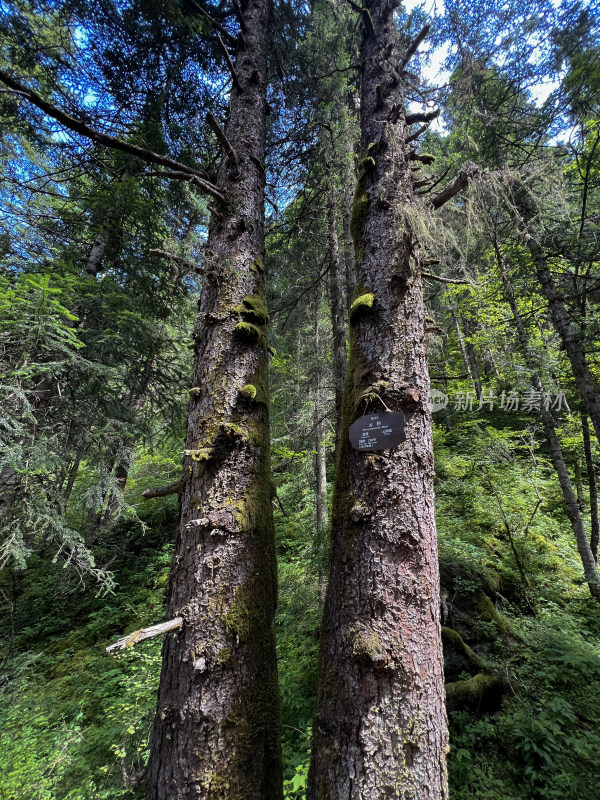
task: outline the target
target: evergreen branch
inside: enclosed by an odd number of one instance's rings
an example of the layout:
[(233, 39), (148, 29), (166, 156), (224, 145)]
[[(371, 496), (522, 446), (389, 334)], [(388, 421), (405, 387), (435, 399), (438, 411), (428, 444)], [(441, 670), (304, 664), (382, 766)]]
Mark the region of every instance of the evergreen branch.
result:
[(468, 162), (465, 167), (456, 177), (453, 181), (449, 184), (437, 195), (430, 201), (433, 208), (437, 210), (441, 207), (461, 191), (467, 187), (472, 178), (479, 174), (480, 171), (478, 166), (471, 162)]
[(170, 631), (176, 630), (181, 628), (183, 624), (183, 617), (177, 617), (171, 620), (147, 628), (143, 628), (124, 637), (106, 648), (106, 653), (111, 654), (117, 651), (132, 647), (142, 641), (162, 635)]
[[(220, 191), (208, 180), (206, 174), (175, 160), (125, 141), (114, 136), (95, 130), (82, 121), (73, 117), (55, 106), (43, 98), (33, 90), (29, 89), (10, 76), (7, 72), (0, 70), (0, 81), (13, 90), (21, 94), (33, 105), (68, 129), (99, 144), (134, 156), (148, 163), (153, 163), (164, 167), (169, 170), (184, 173), (208, 194), (222, 201), (224, 197)], [(165, 177), (180, 177), (175, 174)]]

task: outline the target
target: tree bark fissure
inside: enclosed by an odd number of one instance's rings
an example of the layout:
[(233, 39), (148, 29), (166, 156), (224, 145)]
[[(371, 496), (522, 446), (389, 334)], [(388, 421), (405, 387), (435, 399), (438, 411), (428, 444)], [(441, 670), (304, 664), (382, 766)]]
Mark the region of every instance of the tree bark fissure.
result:
[[(420, 272), (412, 267), (412, 238), (403, 209), (414, 200), (406, 124), (402, 114), (396, 123), (384, 122), (403, 105), (402, 88), (386, 65), (402, 61), (392, 3), (371, 0), (364, 6), (373, 28), (364, 30), (362, 46), (362, 157), (356, 189), (351, 225), (356, 252), (357, 284), (350, 312), (350, 353), (343, 398), (342, 429), (333, 500), (330, 570), (321, 637), (318, 696), (313, 732), (313, 752), (307, 791), (308, 800), (373, 800), (388, 796), (410, 800), (441, 800), (447, 797), (446, 765), (447, 739), (439, 608), (439, 583), (434, 512), (431, 418), (428, 406), (429, 381), (425, 342), (425, 320)], [(348, 426), (360, 415), (383, 406), (405, 414), (407, 441), (396, 449), (373, 454), (353, 450), (348, 439)]]
[(269, 364), (264, 266), (264, 178), (266, 87), (266, 33), (271, 0), (250, 0), (243, 6), (244, 36), (240, 37), (234, 65), (239, 84), (231, 87), (229, 114), (224, 131), (236, 154), (235, 164), (226, 156), (219, 167), (217, 186), (231, 201), (211, 217), (205, 256), (207, 281), (202, 290), (194, 333), (195, 351), (193, 386), (188, 413), (184, 471), (188, 476), (180, 492), (180, 521), (170, 583), (169, 618), (183, 617), (182, 632), (165, 640), (157, 709), (153, 730), (147, 787), (147, 800), (211, 798), (277, 800), (282, 796), (277, 678), (273, 624), (276, 601), (276, 579), (269, 435)]

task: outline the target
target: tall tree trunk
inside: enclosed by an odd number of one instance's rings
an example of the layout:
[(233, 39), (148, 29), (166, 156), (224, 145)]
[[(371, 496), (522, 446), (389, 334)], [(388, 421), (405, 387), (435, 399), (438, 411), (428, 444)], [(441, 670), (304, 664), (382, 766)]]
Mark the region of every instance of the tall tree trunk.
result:
[[(573, 489), (560, 443), (556, 432), (553, 414), (541, 404), (540, 415), (565, 504), (568, 518), (574, 534), (585, 577), (591, 595), (600, 603), (600, 584), (595, 560), (586, 533), (576, 495)], [(531, 375), (532, 387), (538, 392), (543, 392), (543, 387), (537, 371), (535, 359), (532, 355), (527, 332), (518, 308), (513, 288), (500, 251), (496, 247), (496, 254), (506, 298), (511, 308), (523, 354)]]
[(469, 364), (470, 370), (476, 393), (477, 399), (481, 401), (483, 394), (482, 385), (474, 347), (472, 341), (472, 331), (470, 326), (466, 319), (462, 316), (462, 324), (466, 337), (464, 343)]
[(588, 486), (589, 487), (591, 532), (590, 535), (590, 547), (596, 563), (598, 562), (598, 547), (600, 539), (600, 525), (598, 509), (598, 492), (596, 472), (593, 460), (593, 456), (588, 418), (586, 414), (582, 414), (582, 430), (587, 473)]
[(475, 390), (476, 386), (472, 371), (470, 362), (467, 353), (464, 338), (456, 311), (451, 307), (450, 309), (457, 337), (458, 344), (460, 350), (464, 368), (466, 373), (472, 380)]
[(354, 150), (349, 133), (346, 133), (346, 168), (343, 181), (344, 187), (343, 193), (344, 197), (344, 210), (342, 222), (343, 225), (345, 280), (347, 304), (348, 310), (352, 301), (354, 289), (357, 284), (356, 271), (356, 263), (353, 238), (351, 232), (351, 219), (352, 213), (351, 209), (355, 174), (352, 166), (354, 162)]
[(282, 795), (277, 675), (273, 622), (276, 602), (276, 578), (269, 434), (269, 372), (264, 265), (264, 180), (266, 85), (266, 39), (270, 0), (248, 0), (241, 6), (243, 36), (239, 37), (225, 133), (236, 156), (223, 158), (216, 183), (229, 200), (212, 214), (205, 253), (206, 273), (195, 330), (194, 378), (188, 415), (184, 475), (187, 479), (180, 493), (180, 520), (170, 583), (169, 618), (183, 617), (182, 631), (165, 639), (157, 709), (153, 730), (147, 784), (148, 800), (218, 800), (274, 800)]
[(566, 308), (563, 297), (557, 288), (541, 245), (527, 228), (524, 236), (534, 262), (542, 293), (548, 302), (552, 320), (570, 363), (574, 379), (581, 396), (585, 409), (591, 420), (598, 441), (600, 442), (600, 393), (588, 366), (582, 339)]
[(320, 367), (323, 356), (319, 330), (319, 317), (321, 302), (320, 284), (318, 284), (316, 295), (314, 337), (317, 367), (315, 371), (314, 400), (314, 408), (313, 413), (315, 444), (315, 504), (316, 544), (315, 551), (318, 567), (318, 589), (320, 602), (323, 598), (325, 583), (325, 571), (323, 567), (323, 552), (327, 538), (328, 517), (326, 469), (325, 424), (323, 418), (323, 403)]
[(341, 279), (341, 270), (335, 195), (333, 181), (330, 181), (328, 197), (328, 224), (330, 259), (329, 284), (330, 303), (332, 327), (332, 338), (334, 369), (334, 382), (336, 425), (335, 450), (336, 458), (339, 446), (343, 390), (345, 378), (347, 356), (346, 351), (346, 333), (344, 321), (344, 309)]
[[(411, 231), (407, 227), (405, 207), (413, 201), (413, 186), (406, 137), (402, 87), (387, 65), (401, 62), (400, 46), (393, 12), (396, 2), (367, 1), (363, 12), (362, 71), (362, 158), (353, 209), (352, 230), (355, 244), (358, 282), (350, 312), (350, 355), (344, 392), (342, 433), (334, 493), (329, 578), (322, 628), (317, 705), (313, 730), (313, 751), (307, 791), (308, 800), (397, 797), (425, 800), (447, 798), (446, 764), (447, 738), (439, 613), (440, 604), (433, 487), (433, 458), (421, 275), (411, 261), (413, 247)], [(407, 442), (392, 450), (369, 454), (351, 448), (347, 429), (361, 414), (386, 407), (405, 413)]]

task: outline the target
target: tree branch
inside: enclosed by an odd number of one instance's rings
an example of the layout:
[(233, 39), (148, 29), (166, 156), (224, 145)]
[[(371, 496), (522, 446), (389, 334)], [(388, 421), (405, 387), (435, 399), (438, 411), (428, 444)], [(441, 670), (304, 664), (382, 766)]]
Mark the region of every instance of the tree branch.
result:
[(474, 177), (479, 174), (479, 167), (471, 162), (468, 162), (464, 169), (459, 173), (453, 181), (449, 184), (437, 195), (430, 201), (431, 205), (435, 210), (441, 207), (461, 191), (468, 186), (470, 180)]
[(142, 499), (147, 500), (158, 497), (162, 497), (177, 493), (187, 481), (187, 476), (184, 476), (168, 486), (151, 488), (147, 489), (142, 492)]
[(218, 22), (198, 3), (194, 0), (187, 0), (190, 5), (200, 14), (207, 19), (218, 32), (234, 47), (237, 43), (237, 38), (233, 35), (222, 25)]
[(238, 76), (228, 50), (220, 35), (217, 35), (218, 42), (224, 54), (228, 68), (231, 74), (234, 86), (241, 92), (242, 88), (238, 78)]
[(170, 631), (180, 629), (184, 623), (182, 617), (177, 617), (172, 620), (139, 630), (123, 637), (113, 644), (106, 648), (106, 653), (111, 654), (117, 651), (132, 647), (142, 641), (162, 635)]
[(174, 262), (191, 271), (201, 273), (202, 269), (200, 265), (174, 253), (158, 248), (153, 248), (148, 250), (148, 254), (160, 258), (164, 258), (165, 260)]
[(429, 126), (429, 123), (425, 123), (425, 124), (412, 134), (406, 139), (406, 144), (410, 143), (415, 140), (424, 133), (426, 132)]
[(406, 118), (406, 124), (409, 125), (417, 123), (429, 123), (440, 115), (441, 111), (439, 108), (435, 110), (430, 112), (419, 112), (407, 115)]
[(441, 283), (448, 284), (458, 284), (471, 285), (468, 280), (460, 279), (451, 279), (438, 276), (428, 272), (422, 271), (421, 273), (422, 277), (428, 279), (436, 281)]
[(410, 60), (428, 34), (430, 29), (430, 25), (426, 24), (408, 48), (399, 66), (400, 71), (404, 70)]
[(116, 137), (95, 130), (82, 121), (71, 116), (53, 105), (38, 94), (20, 83), (4, 71), (0, 69), (0, 81), (23, 96), (33, 105), (68, 129), (101, 145), (127, 153), (149, 163), (157, 164), (175, 172), (173, 175), (165, 175), (165, 177), (179, 177), (183, 172), (208, 194), (222, 201), (225, 199), (221, 192), (210, 182), (204, 173), (170, 158), (130, 143)]
[(208, 112), (206, 119), (209, 125), (215, 134), (219, 142), (228, 156), (231, 165), (236, 165), (237, 159), (235, 151), (227, 137), (223, 129), (217, 120), (211, 112)]
[(353, 0), (347, 0), (351, 7), (357, 12), (361, 14), (362, 20), (366, 30), (369, 36), (374, 35), (375, 31), (373, 26), (373, 22), (369, 10), (359, 5)]

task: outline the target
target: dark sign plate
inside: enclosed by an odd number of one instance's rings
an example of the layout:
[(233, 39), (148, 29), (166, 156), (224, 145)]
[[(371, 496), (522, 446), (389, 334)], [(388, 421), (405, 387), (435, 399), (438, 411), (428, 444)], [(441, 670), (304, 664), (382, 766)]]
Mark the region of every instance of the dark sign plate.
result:
[(402, 412), (393, 412), (389, 413), (381, 412), (360, 417), (351, 426), (349, 432), (349, 439), (354, 448), (363, 451), (383, 450), (392, 448), (405, 441), (406, 437), (404, 430), (404, 416)]

